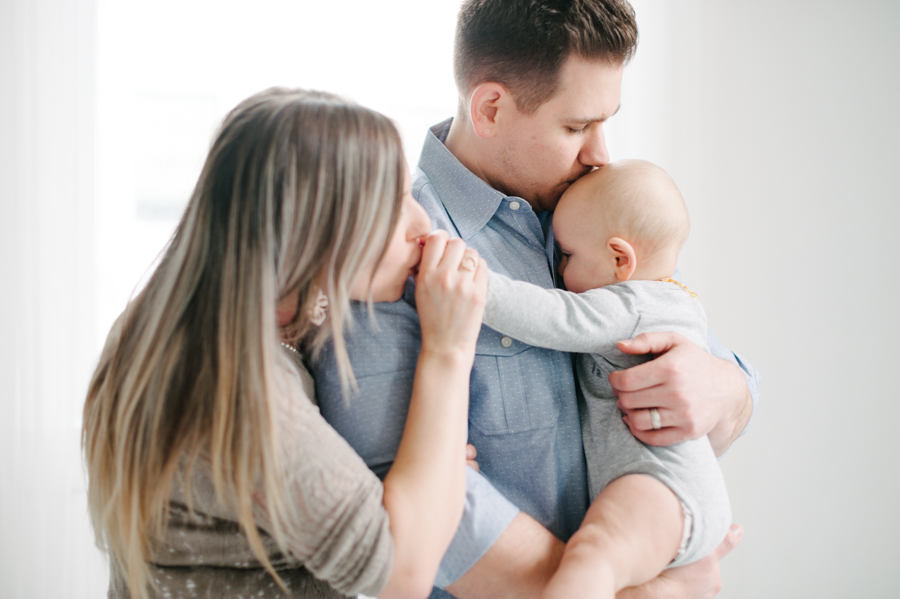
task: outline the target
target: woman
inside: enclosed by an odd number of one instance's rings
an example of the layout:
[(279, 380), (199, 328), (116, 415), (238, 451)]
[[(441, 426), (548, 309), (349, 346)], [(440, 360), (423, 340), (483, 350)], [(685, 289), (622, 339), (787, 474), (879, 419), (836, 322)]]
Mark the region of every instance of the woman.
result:
[[(272, 89), (247, 99), (226, 118), (214, 142), (189, 205), (154, 275), (114, 325), (91, 383), (84, 410), (83, 443), (89, 475), (89, 506), (98, 543), (112, 559), (111, 597), (263, 596), (332, 597), (362, 593), (384, 597), (428, 596), (441, 558), (461, 517), (465, 492), (465, 438), (469, 377), (484, 304), (486, 265), (460, 241), (430, 234), (430, 221), (412, 197), (398, 133), (386, 117), (324, 93)], [(423, 342), (404, 436), (393, 467), (383, 485), (318, 413), (304, 359), (331, 337), (347, 390), (355, 384), (343, 340), (350, 300), (397, 301), (415, 268)]]

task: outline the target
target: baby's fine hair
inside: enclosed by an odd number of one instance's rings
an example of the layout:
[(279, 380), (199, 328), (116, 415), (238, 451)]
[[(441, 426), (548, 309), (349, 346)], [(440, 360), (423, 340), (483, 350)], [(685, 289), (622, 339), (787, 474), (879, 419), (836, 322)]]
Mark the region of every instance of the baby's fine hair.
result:
[(584, 182), (596, 196), (608, 233), (622, 238), (639, 247), (645, 259), (664, 251), (678, 253), (688, 237), (690, 226), (689, 216), (682, 195), (672, 179), (662, 168), (644, 160), (621, 160), (606, 165), (586, 176)]

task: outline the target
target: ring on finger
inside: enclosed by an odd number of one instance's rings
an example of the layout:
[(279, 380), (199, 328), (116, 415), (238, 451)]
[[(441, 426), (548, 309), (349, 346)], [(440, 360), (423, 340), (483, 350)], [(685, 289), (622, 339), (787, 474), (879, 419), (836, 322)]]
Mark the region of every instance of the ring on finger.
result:
[(650, 419), (651, 421), (651, 425), (654, 430), (659, 430), (661, 427), (661, 422), (659, 414), (658, 409), (654, 407), (649, 409)]
[(460, 270), (473, 271), (477, 270), (477, 261), (472, 256), (467, 256), (463, 258), (463, 259), (459, 267)]

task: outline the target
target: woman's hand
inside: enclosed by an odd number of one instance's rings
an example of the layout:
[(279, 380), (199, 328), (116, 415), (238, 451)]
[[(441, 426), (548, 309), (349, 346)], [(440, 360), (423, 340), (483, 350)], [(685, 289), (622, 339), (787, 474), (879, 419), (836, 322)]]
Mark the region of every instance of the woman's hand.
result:
[(467, 463), (475, 457), (474, 448), (464, 450), (466, 443), (470, 375), (485, 303), (488, 275), (486, 263), (460, 239), (450, 240), (446, 231), (438, 231), (426, 239), (417, 276), (416, 299), (422, 333), (422, 341), (404, 433), (393, 464), (384, 482), (383, 503), (389, 514), (395, 549), (391, 575), (379, 598), (429, 596), (441, 560), (455, 533), (463, 513), (466, 493)]
[(422, 334), (422, 351), (455, 354), (474, 358), (474, 348), (480, 329), (484, 309), (488, 277), (486, 262), (478, 257), (477, 251), (467, 247), (461, 239), (450, 239), (446, 231), (438, 230), (426, 239), (416, 280), (416, 300)]

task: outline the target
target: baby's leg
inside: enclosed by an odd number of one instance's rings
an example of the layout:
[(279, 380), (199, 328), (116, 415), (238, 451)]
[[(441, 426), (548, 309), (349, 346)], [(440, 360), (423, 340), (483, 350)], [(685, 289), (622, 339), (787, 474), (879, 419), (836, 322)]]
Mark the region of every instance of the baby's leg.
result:
[[(723, 477), (711, 447), (706, 437), (666, 447), (649, 447), (635, 439), (623, 421), (615, 399), (592, 398), (585, 389), (585, 408), (582, 412), (582, 430), (592, 496), (596, 496), (583, 526), (570, 541), (559, 570), (547, 590), (547, 597), (580, 596), (613, 597), (615, 590), (653, 578), (665, 567), (684, 565), (697, 560), (712, 552), (723, 540), (732, 519)], [(590, 579), (589, 556), (594, 556), (602, 566)], [(671, 532), (673, 523), (678, 532), (678, 541), (672, 549)], [(646, 498), (639, 496), (635, 488), (641, 488)], [(602, 588), (586, 583), (596, 581)], [(672, 512), (673, 502), (678, 509)]]
[(684, 565), (699, 560), (713, 551), (725, 537), (731, 522), (730, 506), (722, 474), (708, 439), (704, 437), (665, 447), (647, 446), (635, 439), (625, 424), (614, 400), (587, 397), (582, 420), (583, 437), (592, 496), (596, 496), (618, 478), (632, 474), (647, 474), (663, 484), (676, 496), (691, 524), (685, 531), (685, 545), (669, 567)]
[(568, 542), (559, 568), (545, 590), (544, 598), (589, 597), (599, 599), (613, 599), (617, 591), (627, 587), (641, 584), (657, 576), (675, 556), (681, 543), (684, 518), (679, 500), (667, 487), (654, 478), (643, 475), (626, 475), (615, 480), (600, 493), (590, 507), (580, 528)]

